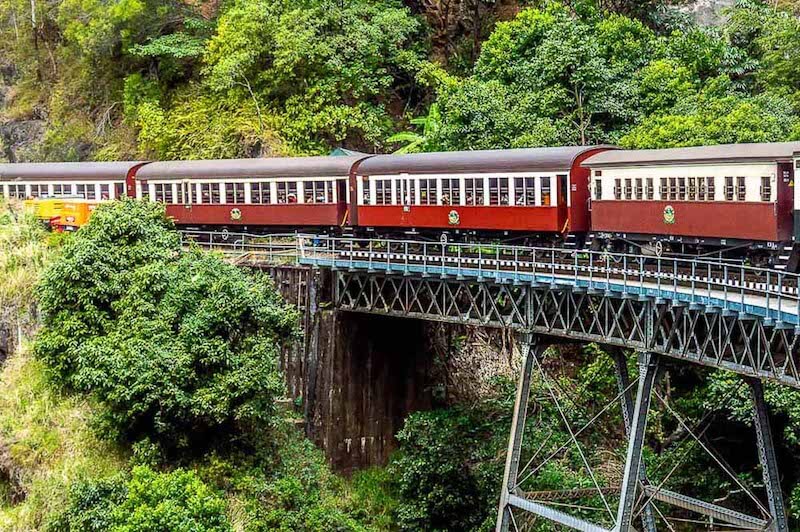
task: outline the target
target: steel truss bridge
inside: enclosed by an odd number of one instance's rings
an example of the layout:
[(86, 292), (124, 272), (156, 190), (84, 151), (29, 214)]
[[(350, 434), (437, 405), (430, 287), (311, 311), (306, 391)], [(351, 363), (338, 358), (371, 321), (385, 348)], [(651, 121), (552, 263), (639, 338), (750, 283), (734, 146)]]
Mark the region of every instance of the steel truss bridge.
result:
[[(307, 235), (252, 235), (185, 232), (184, 239), (233, 255), (239, 263), (290, 262), (334, 271), (334, 304), (338, 310), (517, 330), (524, 339), (526, 349), (517, 394), (497, 523), (497, 530), (522, 530), (524, 517), (532, 515), (572, 529), (588, 531), (655, 531), (659, 521), (673, 529), (658, 509), (656, 501), (693, 512), (729, 529), (788, 530), (762, 382), (767, 380), (800, 389), (800, 304), (798, 275), (732, 263), (579, 250), (380, 239), (362, 239)], [(602, 525), (570, 514), (551, 502), (555, 494), (525, 493), (520, 487), (536, 464), (522, 460), (523, 439), (532, 378), (546, 379), (542, 358), (548, 345), (565, 341), (594, 342), (607, 346), (615, 359), (620, 393), (613, 401), (621, 407), (628, 436), (626, 460), (620, 486), (601, 489), (576, 437), (588, 427), (574, 431), (553, 388), (546, 386), (578, 451), (608, 514)], [(741, 374), (751, 393), (760, 462), (767, 501), (765, 505), (734, 477), (734, 481), (752, 498), (760, 515), (751, 515), (670, 491), (649, 479), (641, 459), (649, 408), (654, 398), (675, 415), (682, 427), (733, 476), (693, 428), (659, 396), (656, 386), (666, 357)], [(639, 352), (639, 378), (629, 379), (623, 349)], [(607, 499), (609, 491), (619, 498), (615, 512)], [(567, 499), (586, 495), (566, 492)]]

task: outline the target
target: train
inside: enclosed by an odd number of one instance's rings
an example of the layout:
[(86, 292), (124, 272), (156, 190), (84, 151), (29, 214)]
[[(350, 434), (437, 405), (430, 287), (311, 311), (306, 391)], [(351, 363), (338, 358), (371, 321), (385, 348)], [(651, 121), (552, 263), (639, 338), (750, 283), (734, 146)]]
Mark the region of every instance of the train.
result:
[(331, 156), (215, 160), (0, 164), (0, 196), (35, 201), (59, 198), (76, 198), (93, 204), (125, 197), (161, 202), (179, 227), (196, 230), (222, 230), (257, 233), (300, 231), (368, 237), (397, 237), (444, 241), (498, 241), (530, 245), (631, 252), (661, 256), (703, 256), (789, 271), (800, 270), (800, 214), (795, 172), (800, 166), (800, 142), (721, 145), (649, 150), (626, 150), (610, 145), (576, 146), (403, 154), (368, 154), (342, 150)]

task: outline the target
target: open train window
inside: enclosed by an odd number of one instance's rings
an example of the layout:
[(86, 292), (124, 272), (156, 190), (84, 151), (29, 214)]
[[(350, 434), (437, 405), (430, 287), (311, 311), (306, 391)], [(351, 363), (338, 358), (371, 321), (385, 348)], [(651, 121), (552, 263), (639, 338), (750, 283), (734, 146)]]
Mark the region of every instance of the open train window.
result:
[(645, 192), (647, 201), (648, 200), (653, 200), (654, 198), (654, 178), (646, 178), (646, 190)]
[(601, 200), (602, 198), (602, 180), (600, 179), (596, 179), (595, 182), (595, 199), (597, 200)]
[(746, 201), (746, 192), (745, 177), (741, 176), (737, 176), (737, 201)]
[(697, 198), (697, 193), (696, 178), (692, 177), (687, 178), (688, 182), (687, 194), (687, 199), (690, 201), (695, 201)]
[(617, 178), (615, 178), (614, 183), (614, 196), (615, 200), (619, 200), (622, 199), (622, 192), (621, 179)]
[(635, 183), (634, 192), (636, 201), (637, 200), (642, 200), (643, 198), (643, 179), (641, 178), (636, 178)]
[(297, 182), (279, 182), (277, 185), (277, 200), (279, 204), (294, 203), (298, 203), (297, 194)]
[(667, 200), (668, 198), (668, 179), (662, 177), (660, 180), (660, 187), (659, 191), (660, 199), (663, 200)]
[(677, 182), (677, 178), (669, 178), (669, 193), (668, 191), (669, 200), (676, 200), (678, 195)]
[(762, 176), (760, 189), (761, 201), (767, 202), (771, 201), (772, 192), (771, 187), (771, 177), (767, 176)]
[(732, 176), (725, 176), (725, 201), (733, 201), (734, 197), (734, 181)]
[(632, 179), (628, 178), (626, 178), (624, 184), (624, 191), (625, 199), (630, 201), (633, 197), (632, 184)]
[(226, 197), (226, 203), (239, 204), (245, 203), (245, 187), (244, 183), (225, 183)]
[(715, 177), (706, 177), (707, 185), (707, 201), (714, 201), (716, 192), (715, 183)]
[(483, 205), (484, 191), (483, 182), (483, 178), (469, 178), (465, 180), (465, 197), (467, 205)]
[(461, 193), (460, 188), (460, 183), (459, 179), (454, 179), (451, 178), (442, 180), (442, 195), (441, 199), (442, 205), (459, 205)]
[[(313, 204), (314, 203), (332, 203), (332, 189), (331, 182), (327, 181), (312, 181), (304, 183), (304, 197), (305, 203)], [(380, 185), (382, 181), (377, 181), (376, 186)]]
[(420, 203), (423, 205), (437, 205), (437, 184), (436, 179), (420, 179)]
[(508, 178), (489, 178), (489, 189), (490, 193), (489, 197), (490, 201), (490, 205), (509, 205), (509, 183)]
[(202, 183), (201, 186), (201, 195), (202, 203), (209, 204), (216, 203), (220, 203), (220, 192), (219, 185), (215, 183)]
[(686, 184), (686, 179), (685, 177), (682, 177), (678, 178), (678, 199), (681, 200), (685, 200), (686, 198), (687, 187)]
[(271, 197), (270, 182), (253, 182), (250, 184), (251, 190), (251, 202), (255, 204), (267, 204), (271, 203)]
[(541, 190), (542, 206), (551, 206), (551, 180), (550, 176), (545, 176), (541, 178)]
[(375, 181), (375, 205), (386, 205), (391, 204), (391, 180), (380, 179)]
[(25, 199), (26, 194), (25, 189), (25, 185), (15, 185), (11, 184), (13, 185), (9, 185), (9, 197), (19, 199)]
[(697, 199), (700, 201), (706, 201), (706, 189), (705, 178), (699, 177), (697, 180), (698, 189), (697, 192)]

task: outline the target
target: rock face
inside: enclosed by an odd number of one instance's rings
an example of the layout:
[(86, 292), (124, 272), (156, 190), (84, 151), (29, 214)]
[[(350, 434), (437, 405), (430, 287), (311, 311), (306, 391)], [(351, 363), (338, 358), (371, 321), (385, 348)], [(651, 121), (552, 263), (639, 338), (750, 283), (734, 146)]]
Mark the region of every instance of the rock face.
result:
[(306, 435), (323, 449), (334, 468), (343, 473), (366, 467), (385, 464), (396, 445), (395, 436), (410, 413), (455, 403), (471, 404), (490, 395), (497, 377), (516, 379), (521, 357), (517, 343), (510, 333), (416, 320), (343, 312), (327, 307), (325, 302), (331, 301), (331, 272), (287, 266), (267, 269), (284, 298), (302, 311), (303, 340), (283, 349), (280, 364), (286, 380), (287, 392), (296, 405), (298, 417), (302, 416)]
[(734, 4), (734, 0), (696, 0), (679, 7), (680, 11), (690, 16), (697, 24), (705, 26), (716, 26), (722, 24), (725, 19), (723, 11)]
[(0, 122), (0, 161), (7, 162), (27, 162), (34, 158), (34, 154), (41, 142), (46, 128), (46, 121), (33, 119), (31, 120), (13, 120), (4, 122)]

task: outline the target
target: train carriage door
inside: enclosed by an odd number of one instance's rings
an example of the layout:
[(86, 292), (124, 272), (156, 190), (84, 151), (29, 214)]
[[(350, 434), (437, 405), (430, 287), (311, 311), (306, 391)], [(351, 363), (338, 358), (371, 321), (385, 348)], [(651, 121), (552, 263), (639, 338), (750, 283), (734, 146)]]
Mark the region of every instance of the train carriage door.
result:
[(563, 231), (566, 227), (566, 223), (568, 222), (568, 199), (569, 195), (568, 184), (568, 175), (557, 175), (558, 187), (556, 201), (557, 201), (560, 224), (562, 224), (562, 228), (558, 228)]
[(181, 196), (183, 200), (184, 207), (188, 209), (191, 208), (193, 187), (189, 180), (183, 180), (180, 184), (182, 191)]

